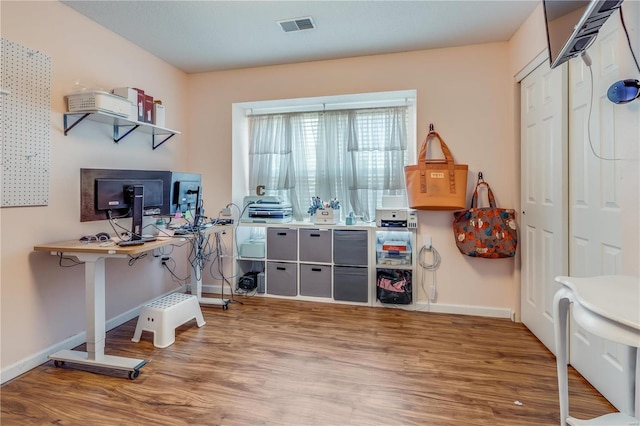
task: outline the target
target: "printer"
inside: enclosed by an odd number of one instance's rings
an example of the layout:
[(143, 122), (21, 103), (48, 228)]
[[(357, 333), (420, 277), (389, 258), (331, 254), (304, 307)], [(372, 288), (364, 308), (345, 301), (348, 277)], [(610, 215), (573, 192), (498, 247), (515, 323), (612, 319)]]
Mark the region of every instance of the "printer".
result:
[(279, 197), (273, 196), (246, 196), (243, 201), (244, 207), (243, 214), (241, 218), (241, 222), (248, 223), (284, 223), (291, 222), (293, 213), (292, 212), (292, 204), (284, 201)]
[(417, 214), (416, 210), (401, 208), (376, 208), (376, 227), (399, 228), (417, 228)]

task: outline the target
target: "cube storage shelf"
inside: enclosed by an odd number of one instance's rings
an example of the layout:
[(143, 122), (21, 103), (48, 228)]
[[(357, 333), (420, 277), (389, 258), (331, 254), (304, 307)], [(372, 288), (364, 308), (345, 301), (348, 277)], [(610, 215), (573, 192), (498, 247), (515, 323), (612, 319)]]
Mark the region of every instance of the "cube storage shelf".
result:
[[(416, 234), (414, 229), (394, 228), (378, 228), (372, 225), (322, 225), (305, 222), (295, 222), (283, 224), (242, 223), (235, 230), (236, 246), (252, 248), (240, 252), (249, 255), (236, 257), (234, 274), (238, 280), (247, 272), (265, 272), (265, 289), (258, 294), (268, 297), (279, 297), (328, 302), (355, 304), (371, 306), (386, 306), (376, 299), (377, 291), (376, 284), (379, 270), (400, 269), (410, 280), (414, 273), (416, 261), (412, 248), (415, 244)], [(382, 244), (388, 240), (402, 243), (405, 250), (382, 250)], [(415, 309), (415, 295), (409, 304), (401, 305), (408, 309)], [(259, 248), (264, 244), (264, 250)]]

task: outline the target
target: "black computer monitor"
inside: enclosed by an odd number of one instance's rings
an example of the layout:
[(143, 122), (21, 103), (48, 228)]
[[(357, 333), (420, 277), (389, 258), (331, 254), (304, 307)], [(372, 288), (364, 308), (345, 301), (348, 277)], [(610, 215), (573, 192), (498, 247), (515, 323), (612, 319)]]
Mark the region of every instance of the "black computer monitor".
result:
[[(134, 205), (135, 200), (141, 201), (140, 211), (142, 216), (168, 216), (170, 213), (171, 171), (163, 171), (102, 169), (81, 169), (81, 221), (92, 221), (113, 218), (132, 217), (135, 210), (136, 215), (135, 220), (141, 222), (141, 217)], [(135, 197), (137, 185), (141, 187), (142, 193)], [(138, 231), (133, 233), (139, 235)]]
[(96, 186), (95, 192), (96, 208), (101, 211), (107, 211), (108, 217), (132, 217), (132, 222), (130, 239), (135, 240), (142, 239), (142, 229), (143, 215), (158, 215), (163, 207), (163, 181), (159, 179), (111, 179), (101, 178), (95, 180)]
[(191, 213), (194, 218), (201, 217), (201, 204), (202, 194), (201, 175), (192, 173), (171, 172), (171, 198), (170, 213), (171, 215)]

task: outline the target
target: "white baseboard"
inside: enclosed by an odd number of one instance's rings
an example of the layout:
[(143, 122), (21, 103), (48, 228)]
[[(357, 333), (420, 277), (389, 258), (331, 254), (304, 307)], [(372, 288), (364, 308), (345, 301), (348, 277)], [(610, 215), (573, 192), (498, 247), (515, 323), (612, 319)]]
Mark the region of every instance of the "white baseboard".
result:
[(512, 309), (508, 308), (487, 307), (481, 306), (457, 305), (449, 304), (439, 304), (435, 303), (417, 302), (416, 305), (416, 311), (423, 312), (445, 313), (450, 314), (466, 315), (487, 317), (500, 318), (507, 318), (513, 321), (515, 313)]
[[(21, 360), (11, 365), (0, 371), (0, 384), (7, 382), (48, 361), (48, 356), (58, 351), (72, 349), (86, 342), (86, 332), (84, 331), (46, 348), (39, 352)], [(142, 307), (149, 302), (145, 302), (139, 306), (106, 321), (106, 331), (111, 330), (138, 316)], [(172, 291), (159, 297), (163, 297), (177, 291)]]
[[(222, 285), (218, 284), (203, 284), (202, 287), (202, 293), (217, 294), (221, 294), (222, 289)], [(224, 290), (225, 294), (230, 295), (231, 291), (228, 285), (224, 285)], [(192, 294), (196, 294), (193, 291)], [(189, 287), (190, 290), (190, 284), (188, 287)]]
[[(503, 308), (479, 306), (444, 304), (421, 302), (416, 302), (415, 311), (453, 314), (499, 318), (508, 318), (515, 322), (515, 312), (509, 308)], [(202, 288), (203, 293), (221, 294), (221, 285), (203, 285)], [(400, 305), (397, 307), (407, 310), (412, 310), (411, 305), (402, 306)], [(314, 298), (303, 298), (297, 297), (296, 300), (309, 300), (314, 301)], [(225, 286), (225, 292), (229, 293), (228, 286)], [(326, 300), (316, 300), (321, 302)], [(340, 303), (335, 301), (330, 303)], [(349, 305), (354, 303), (347, 302)]]

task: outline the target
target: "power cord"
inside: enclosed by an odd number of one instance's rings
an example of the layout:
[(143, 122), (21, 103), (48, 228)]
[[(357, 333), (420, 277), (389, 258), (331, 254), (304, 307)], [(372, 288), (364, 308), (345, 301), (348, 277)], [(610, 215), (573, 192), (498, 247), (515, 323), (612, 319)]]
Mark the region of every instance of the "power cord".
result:
[[(82, 265), (86, 262), (81, 262), (74, 259), (70, 257), (64, 256), (62, 252), (58, 252), (59, 260), (59, 266), (62, 267), (71, 267), (75, 266)], [(63, 260), (71, 262), (70, 264), (63, 264)]]
[[(421, 284), (423, 291), (427, 294), (424, 286), (425, 278), (426, 273), (423, 271), (430, 271), (433, 273), (432, 278), (432, 282), (428, 296), (429, 302), (435, 301), (437, 296), (437, 285), (436, 272), (440, 265), (441, 261), (441, 257), (438, 251), (432, 245), (428, 247), (426, 246), (422, 246), (419, 252), (419, 263), (423, 270)], [(432, 252), (432, 263), (427, 263), (424, 258), (427, 252)]]
[(637, 69), (639, 73), (640, 71), (640, 64), (639, 64), (633, 49), (628, 31), (624, 20), (623, 11), (622, 7), (620, 7), (619, 10), (619, 15), (621, 23), (622, 26), (625, 33), (629, 48)]
[[(233, 287), (231, 283), (224, 273), (223, 256), (224, 251), (223, 249), (222, 240), (219, 233), (215, 233), (216, 246), (216, 250), (217, 256), (216, 256), (218, 271), (221, 277), (221, 282), (222, 294), (221, 298), (224, 299), (224, 287), (225, 283), (229, 286), (230, 292), (230, 302), (233, 303), (243, 304), (242, 302), (235, 300)], [(234, 276), (230, 278), (235, 278)]]
[[(592, 142), (591, 131), (591, 120), (593, 104), (594, 80), (593, 72), (591, 66), (592, 62), (585, 49), (581, 56), (589, 71), (590, 79), (590, 99), (587, 122), (587, 136), (591, 152), (597, 159), (608, 161), (616, 161), (625, 160), (625, 158), (619, 158), (615, 157), (611, 158), (605, 157), (596, 152)], [(636, 57), (624, 19), (622, 8), (618, 8), (619, 16), (622, 27), (626, 37), (629, 49), (635, 65), (640, 73), (640, 66)]]

